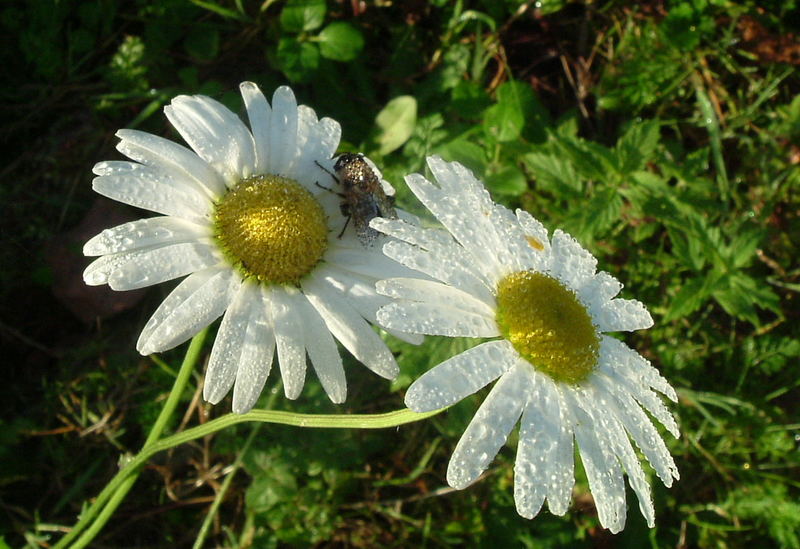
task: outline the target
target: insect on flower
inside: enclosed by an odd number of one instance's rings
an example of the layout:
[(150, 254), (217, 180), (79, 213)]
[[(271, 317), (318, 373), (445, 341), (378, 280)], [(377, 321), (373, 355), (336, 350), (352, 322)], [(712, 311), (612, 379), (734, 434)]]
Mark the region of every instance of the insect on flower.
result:
[[(319, 167), (328, 172), (341, 186), (343, 192), (337, 193), (343, 200), (341, 206), (342, 214), (348, 218), (339, 236), (343, 234), (350, 220), (354, 223), (356, 233), (361, 243), (365, 246), (370, 246), (379, 233), (369, 226), (370, 220), (376, 217), (398, 218), (391, 199), (384, 191), (380, 180), (362, 154), (355, 153), (343, 153), (337, 160), (334, 166), (335, 173), (330, 172), (318, 163)], [(321, 188), (329, 189), (318, 184)]]

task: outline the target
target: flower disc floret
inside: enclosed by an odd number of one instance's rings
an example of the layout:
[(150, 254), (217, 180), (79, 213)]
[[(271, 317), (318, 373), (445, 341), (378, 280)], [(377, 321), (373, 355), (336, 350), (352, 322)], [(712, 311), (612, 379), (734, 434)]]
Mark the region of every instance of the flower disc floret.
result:
[(294, 180), (274, 175), (261, 175), (243, 180), (225, 195), (216, 205), (215, 216), (215, 234), (229, 260), (240, 269), (244, 277), (253, 277), (263, 282), (277, 284), (297, 284), (302, 277), (309, 273), (320, 260), (326, 250), (328, 229), (324, 209), (311, 193)]
[(496, 319), (502, 334), (526, 360), (537, 369), (557, 381), (573, 384), (579, 383), (587, 378), (597, 366), (599, 354), (600, 340), (597, 331), (587, 310), (578, 299), (575, 293), (553, 277), (539, 272), (521, 271), (507, 276), (500, 281), (497, 288), (497, 306)]

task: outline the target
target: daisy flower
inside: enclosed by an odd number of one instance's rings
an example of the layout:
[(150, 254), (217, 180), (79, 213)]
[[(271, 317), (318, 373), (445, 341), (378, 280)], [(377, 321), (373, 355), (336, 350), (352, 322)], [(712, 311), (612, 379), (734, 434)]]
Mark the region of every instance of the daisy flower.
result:
[(394, 357), (372, 327), (377, 309), (390, 300), (374, 292), (375, 280), (399, 274), (396, 265), (375, 248), (362, 246), (351, 229), (339, 236), (346, 222), (340, 210), (340, 198), (325, 188), (337, 185), (330, 174), (341, 131), (338, 123), (328, 118), (318, 119), (313, 109), (297, 104), (290, 87), (277, 88), (270, 105), (255, 83), (240, 84), (250, 128), (221, 103), (204, 96), (178, 96), (164, 109), (167, 118), (191, 148), (136, 130), (118, 130), (118, 150), (133, 161), (105, 161), (94, 166), (93, 190), (112, 199), (162, 214), (105, 230), (86, 243), (83, 254), (98, 257), (83, 273), (88, 285), (108, 284), (113, 290), (131, 290), (186, 276), (159, 306), (142, 331), (136, 347), (143, 356), (175, 347), (224, 314), (208, 363), (203, 398), (216, 405), (233, 387), (233, 412), (243, 413), (253, 408), (269, 374), (275, 352), (287, 398), (296, 399), (304, 384), (307, 355), (329, 398), (337, 404), (346, 400), (345, 374), (335, 339), (378, 376), (391, 379), (399, 372)]
[(667, 487), (679, 476), (674, 461), (647, 413), (664, 425), (676, 438), (679, 434), (677, 424), (657, 393), (676, 401), (676, 392), (641, 355), (603, 332), (630, 331), (651, 327), (653, 320), (641, 302), (615, 297), (623, 286), (608, 273), (595, 271), (596, 259), (567, 234), (557, 230), (550, 239), (544, 227), (524, 210), (511, 211), (492, 202), (482, 184), (463, 166), (432, 157), (427, 162), (439, 186), (416, 174), (405, 177), (410, 188), (447, 230), (422, 228), (397, 220), (375, 219), (371, 226), (397, 239), (384, 244), (384, 254), (432, 279), (394, 278), (378, 282), (378, 292), (398, 300), (380, 309), (377, 318), (384, 327), (413, 333), (491, 339), (436, 366), (414, 382), (405, 396), (406, 406), (419, 413), (452, 405), (497, 380), (459, 441), (448, 465), (447, 482), (459, 490), (473, 483), (489, 465), (518, 421), (521, 425), (514, 470), (514, 498), (519, 514), (529, 519), (537, 515), (546, 499), (550, 512), (562, 516), (569, 506), (574, 482), (574, 443), (580, 454), (601, 524), (615, 533), (623, 530), (626, 514), (624, 471), (639, 500), (639, 508), (651, 527), (655, 524), (651, 488), (631, 439)]

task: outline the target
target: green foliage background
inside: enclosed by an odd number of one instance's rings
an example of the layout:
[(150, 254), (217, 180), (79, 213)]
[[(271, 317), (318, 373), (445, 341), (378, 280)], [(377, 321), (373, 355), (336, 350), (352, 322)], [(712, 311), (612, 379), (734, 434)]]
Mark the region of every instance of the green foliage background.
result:
[[(657, 322), (653, 329), (626, 337), (678, 388), (682, 439), (668, 441), (683, 478), (669, 491), (654, 479), (658, 526), (648, 531), (630, 493), (628, 527), (617, 537), (600, 528), (580, 469), (572, 508), (565, 518), (542, 514), (531, 522), (516, 515), (511, 492), (515, 434), (481, 482), (460, 493), (447, 490), (444, 475), (449, 454), (486, 391), (431, 420), (386, 432), (304, 430), (278, 426), (240, 427), (162, 455), (153, 462), (96, 542), (98, 547), (190, 547), (213, 501), (221, 505), (202, 542), (205, 547), (404, 546), (800, 547), (800, 306), (800, 175), (799, 12), (796, 0), (505, 1), (357, 2), (314, 0), (73, 1), (31, 0), (0, 5), (2, 180), (0, 337), (5, 361), (0, 423), (0, 546), (46, 547), (58, 539), (117, 470), (120, 456), (138, 450), (172, 381), (183, 347), (156, 360), (138, 356), (132, 342), (169, 287), (152, 288), (138, 304), (102, 320), (82, 322), (68, 308), (80, 308), (80, 240), (74, 231), (98, 198), (91, 192), (91, 165), (117, 157), (113, 132), (127, 126), (178, 139), (159, 111), (177, 93), (207, 93), (242, 113), (237, 84), (252, 79), (269, 95), (276, 86), (289, 83), (301, 102), (342, 123), (345, 149), (368, 153), (398, 190), (399, 205), (420, 213), (401, 176), (423, 168), (429, 153), (460, 161), (485, 180), (496, 200), (529, 211), (549, 227), (571, 231), (626, 288), (622, 294), (645, 301)], [(391, 387), (348, 364), (349, 400), (341, 407), (332, 406), (313, 379), (295, 403), (284, 400), (274, 372), (259, 406), (318, 413), (368, 413), (398, 409), (410, 381), (471, 342), (433, 338), (420, 349), (393, 342), (403, 373)], [(197, 371), (178, 430), (230, 410), (227, 400), (213, 409), (199, 402), (202, 373)], [(220, 485), (233, 470), (236, 475), (228, 493)]]

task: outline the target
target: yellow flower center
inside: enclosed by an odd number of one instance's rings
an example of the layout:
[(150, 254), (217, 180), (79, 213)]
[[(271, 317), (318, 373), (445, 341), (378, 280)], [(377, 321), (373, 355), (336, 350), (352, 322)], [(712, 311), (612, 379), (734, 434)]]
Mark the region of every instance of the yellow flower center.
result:
[(502, 334), (526, 360), (536, 368), (557, 381), (576, 384), (587, 378), (597, 365), (600, 341), (597, 331), (585, 306), (581, 304), (575, 293), (553, 277), (533, 271), (521, 271), (507, 276), (499, 282), (497, 290), (497, 306), (496, 319)]
[(295, 284), (319, 262), (326, 250), (328, 229), (323, 208), (311, 193), (294, 180), (274, 175), (259, 175), (241, 181), (217, 203), (215, 213), (215, 234), (221, 248), (229, 261), (239, 269), (244, 277), (253, 277), (265, 283), (282, 284)]

